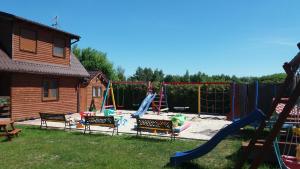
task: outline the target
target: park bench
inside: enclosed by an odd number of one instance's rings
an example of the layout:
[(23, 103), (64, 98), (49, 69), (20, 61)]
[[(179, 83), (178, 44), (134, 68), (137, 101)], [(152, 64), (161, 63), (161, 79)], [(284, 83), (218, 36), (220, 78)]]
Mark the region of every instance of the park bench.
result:
[(40, 127), (42, 128), (44, 127), (48, 128), (47, 122), (49, 121), (52, 122), (64, 122), (65, 126), (64, 128), (66, 129), (68, 127), (70, 130), (71, 128), (71, 122), (70, 120), (66, 118), (66, 114), (62, 113), (50, 113), (40, 112), (41, 123)]
[(171, 120), (163, 120), (151, 119), (137, 118), (137, 129), (136, 127), (137, 133), (137, 137), (139, 134), (142, 135), (141, 131), (144, 130), (150, 130), (154, 131), (155, 134), (156, 132), (157, 131), (161, 131), (165, 132), (170, 133), (171, 139), (175, 139), (175, 134), (173, 128), (173, 124)]
[(113, 136), (116, 129), (117, 134), (118, 136), (118, 121), (112, 116), (85, 116), (85, 126), (84, 132), (85, 134), (88, 129), (89, 133), (91, 133), (91, 126), (96, 126), (109, 127), (113, 129), (112, 134)]

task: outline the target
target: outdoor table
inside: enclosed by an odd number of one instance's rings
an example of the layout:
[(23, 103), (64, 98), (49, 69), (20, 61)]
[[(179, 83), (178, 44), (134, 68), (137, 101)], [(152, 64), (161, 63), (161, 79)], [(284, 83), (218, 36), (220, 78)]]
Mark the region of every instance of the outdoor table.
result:
[[(6, 136), (8, 140), (12, 140), (11, 139), (13, 135), (17, 135), (19, 131), (20, 133), (21, 129), (15, 129), (14, 125), (14, 121), (12, 120), (0, 120), (0, 128), (1, 134), (3, 131), (3, 135), (2, 133), (0, 136)], [(9, 125), (11, 128), (11, 130), (8, 130)]]

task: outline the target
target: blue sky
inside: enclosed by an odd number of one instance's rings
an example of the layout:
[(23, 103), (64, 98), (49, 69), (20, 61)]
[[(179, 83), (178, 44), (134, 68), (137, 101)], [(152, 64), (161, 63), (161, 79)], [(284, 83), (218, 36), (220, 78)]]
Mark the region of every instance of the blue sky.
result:
[(78, 47), (91, 47), (107, 53), (110, 60), (117, 66), (121, 66), (126, 70), (125, 75), (132, 75), (138, 66), (162, 69), (165, 74), (184, 74), (187, 69), (192, 74), (199, 71), (209, 74), (224, 74), (242, 76), (257, 76), (274, 73), (282, 72), (282, 62), (289, 61), (298, 51), (296, 44), (299, 40), (300, 30), (299, 13), (300, 1), (264, 0), (155, 0), (88, 0), (82, 1), (52, 0), (46, 1), (30, 0), (24, 1), (10, 0), (1, 2), (0, 10), (50, 25), (54, 16), (59, 16), (59, 28), (82, 36)]

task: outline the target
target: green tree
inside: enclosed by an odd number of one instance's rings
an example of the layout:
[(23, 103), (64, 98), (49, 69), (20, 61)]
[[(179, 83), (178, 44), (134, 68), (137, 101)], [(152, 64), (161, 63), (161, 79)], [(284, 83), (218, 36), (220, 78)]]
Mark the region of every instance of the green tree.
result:
[(129, 79), (131, 81), (147, 81), (158, 82), (162, 82), (164, 79), (164, 74), (162, 70), (155, 69), (154, 71), (150, 68), (144, 68), (138, 67), (136, 71)]
[(193, 82), (205, 82), (210, 80), (208, 80), (209, 76), (204, 73), (200, 72), (197, 73), (192, 75), (190, 75), (190, 80)]
[(117, 73), (117, 77), (118, 81), (125, 81), (126, 79), (125, 73), (125, 69), (120, 66), (118, 66), (116, 71)]
[(129, 79), (132, 81), (152, 81), (153, 77), (153, 70), (150, 68), (144, 68), (138, 67), (136, 71)]
[(190, 77), (189, 72), (187, 69), (186, 72), (183, 76), (182, 79), (183, 82), (190, 82)]
[(276, 74), (275, 74), (263, 76), (258, 79), (260, 83), (282, 83), (286, 77), (286, 74), (284, 73), (278, 73)]
[(164, 79), (164, 74), (162, 70), (155, 69), (153, 73), (153, 76), (151, 81), (162, 82)]
[(90, 71), (91, 70), (101, 70), (109, 79), (114, 80), (118, 80), (117, 74), (115, 69), (113, 63), (108, 60), (107, 55), (107, 54), (98, 50), (90, 48), (85, 48), (81, 49), (75, 45), (76, 46), (73, 46), (72, 50), (75, 55), (86, 69)]
[(181, 82), (182, 80), (181, 76), (177, 75), (166, 75), (164, 79), (165, 82)]

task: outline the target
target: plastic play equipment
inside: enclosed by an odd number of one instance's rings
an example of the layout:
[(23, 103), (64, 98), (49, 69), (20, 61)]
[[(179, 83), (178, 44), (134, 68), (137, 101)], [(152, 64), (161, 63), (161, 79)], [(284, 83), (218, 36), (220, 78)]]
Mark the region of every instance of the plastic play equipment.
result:
[(182, 114), (177, 114), (173, 116), (172, 115), (171, 120), (173, 124), (173, 126), (182, 126), (186, 120), (186, 116)]
[[(298, 54), (289, 62), (284, 63), (283, 68), (288, 76), (284, 79), (284, 83), (280, 86), (280, 89), (273, 102), (269, 110), (266, 115), (266, 121), (263, 121), (261, 123), (259, 127), (256, 131), (250, 142), (245, 150), (243, 155), (234, 168), (243, 168), (244, 163), (246, 162), (250, 154), (254, 148), (255, 144), (267, 125), (266, 122), (270, 119), (278, 104), (282, 102), (282, 98), (286, 95), (287, 90), (291, 91), (285, 106), (272, 127), (270, 132), (268, 136), (267, 136), (263, 145), (258, 151), (257, 155), (256, 155), (254, 160), (251, 164), (250, 169), (257, 169), (264, 158), (265, 155), (271, 147), (273, 143), (285, 122), (289, 114), (296, 104), (300, 94), (300, 83), (295, 81), (297, 72), (299, 68), (300, 62), (300, 53), (296, 53)], [(300, 50), (300, 42), (297, 45)]]
[(139, 118), (143, 116), (148, 109), (149, 109), (150, 105), (156, 96), (156, 93), (152, 94), (154, 93), (149, 93), (145, 98), (137, 111), (138, 112), (133, 113), (131, 116), (135, 118)]
[[(284, 144), (284, 148), (282, 152), (279, 145), (279, 139), (278, 137), (274, 139), (273, 145), (277, 160), (281, 169), (299, 169), (300, 167), (300, 146), (298, 142), (298, 138), (295, 138), (295, 137), (294, 133), (292, 136), (292, 140), (288, 141), (286, 137), (286, 141), (282, 144)], [(296, 146), (294, 151), (297, 153), (294, 155), (290, 155), (291, 153), (292, 147), (291, 149), (292, 145)], [(294, 132), (292, 127), (290, 127), (289, 126), (288, 131), (291, 130)], [(296, 142), (293, 142), (293, 140), (296, 140)], [(296, 134), (297, 135), (296, 137), (300, 136)], [(289, 133), (291, 132), (286, 132)]]
[(174, 133), (179, 133), (185, 130), (190, 127), (192, 123), (190, 122), (185, 122), (183, 125), (175, 127), (173, 126)]
[(171, 120), (173, 124), (173, 127), (174, 133), (179, 133), (185, 130), (191, 126), (191, 122), (187, 122), (186, 120), (186, 116), (182, 114), (177, 114), (173, 116), (172, 115)]
[[(220, 113), (228, 113), (226, 112), (225, 111), (225, 95), (231, 90), (226, 90), (222, 87), (223, 91), (218, 91), (216, 90), (216, 86), (229, 86), (228, 88), (230, 88), (231, 83), (225, 82), (163, 82), (162, 81), (159, 96), (158, 94), (159, 99), (155, 100), (153, 104), (155, 108), (152, 110), (156, 110), (158, 114), (163, 111), (165, 111), (169, 110), (168, 106), (167, 93), (167, 86), (180, 86), (185, 85), (196, 86), (198, 87), (197, 100), (197, 109), (199, 116), (201, 112)], [(214, 88), (210, 89), (211, 86), (214, 86)], [(229, 100), (231, 99), (230, 97)]]
[(114, 116), (116, 114), (115, 110), (111, 109), (105, 109), (104, 112), (104, 116)]
[[(280, 134), (275, 139), (273, 143), (273, 145), (277, 160), (279, 165), (281, 169), (296, 169), (300, 168), (300, 139), (299, 141), (300, 133), (300, 111), (299, 104), (297, 104), (290, 113), (290, 115), (287, 120), (284, 124), (282, 128)], [(282, 109), (285, 105), (278, 105), (276, 109), (276, 113), (280, 113)], [(275, 119), (278, 118), (278, 114), (276, 114), (271, 118)], [(281, 144), (281, 150), (280, 148), (279, 144), (280, 146)], [(272, 127), (271, 124), (270, 127)]]
[[(300, 148), (299, 143), (296, 147), (296, 156), (286, 155), (282, 155), (281, 151), (280, 150), (278, 138), (275, 138), (273, 145), (277, 160), (279, 164), (280, 168), (281, 169), (299, 169), (300, 167)], [(289, 147), (287, 149), (286, 145), (288, 143), (285, 143), (283, 152), (289, 153), (289, 152), (291, 149), (291, 144), (293, 143), (289, 143)], [(288, 149), (287, 152), (284, 150)]]
[(241, 128), (251, 123), (256, 121), (260, 121), (264, 120), (265, 116), (263, 112), (258, 109), (255, 109), (252, 113), (238, 121), (234, 122), (222, 129), (214, 136), (208, 141), (195, 149), (188, 151), (175, 153), (175, 155), (170, 158), (170, 164), (173, 166), (179, 165), (183, 162), (191, 160), (202, 156), (208, 153), (209, 152), (220, 143), (223, 139), (227, 137), (228, 135), (233, 134)]

